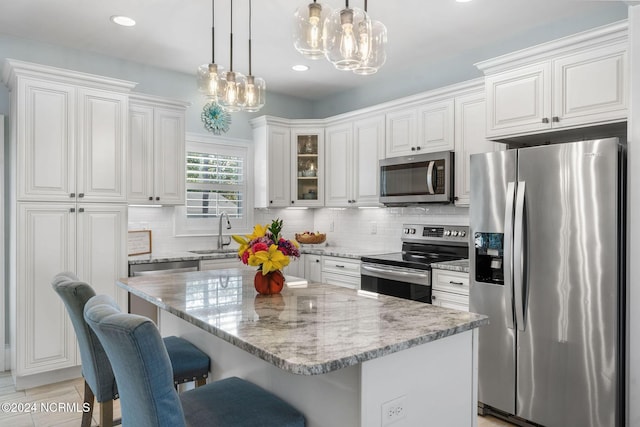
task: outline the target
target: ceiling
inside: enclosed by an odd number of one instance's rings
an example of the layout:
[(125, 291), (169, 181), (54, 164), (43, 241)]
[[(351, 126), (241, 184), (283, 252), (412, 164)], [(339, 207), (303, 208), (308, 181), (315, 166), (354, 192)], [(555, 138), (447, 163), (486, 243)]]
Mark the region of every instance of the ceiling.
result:
[[(292, 42), (292, 17), (296, 8), (311, 0), (253, 0), (253, 27), (252, 32), (253, 74), (266, 80), (268, 90), (314, 100), (354, 87), (392, 79), (394, 75), (401, 77), (403, 69), (427, 61), (432, 64), (469, 50), (507, 40), (514, 35), (587, 13), (597, 14), (601, 9), (630, 2), (614, 1), (554, 0), (476, 0), (466, 3), (458, 3), (453, 0), (377, 0), (368, 2), (368, 10), (371, 17), (384, 23), (388, 30), (387, 64), (374, 76), (360, 76), (337, 70), (326, 60), (310, 61), (295, 51)], [(211, 33), (212, 17), (211, 0), (0, 0), (0, 33), (97, 53), (190, 74), (194, 74), (198, 66), (211, 60)], [(233, 5), (234, 70), (247, 74), (248, 69), (248, 0), (234, 0)], [(217, 63), (229, 69), (229, 42), (230, 0), (215, 0), (215, 58)], [(115, 25), (108, 19), (113, 15), (127, 15), (138, 21), (136, 26), (128, 28)], [(341, 0), (319, 0), (334, 9), (345, 5)], [(295, 64), (307, 64), (311, 70), (304, 72), (294, 72), (290, 67)], [(362, 0), (349, 3), (353, 7), (364, 7)]]

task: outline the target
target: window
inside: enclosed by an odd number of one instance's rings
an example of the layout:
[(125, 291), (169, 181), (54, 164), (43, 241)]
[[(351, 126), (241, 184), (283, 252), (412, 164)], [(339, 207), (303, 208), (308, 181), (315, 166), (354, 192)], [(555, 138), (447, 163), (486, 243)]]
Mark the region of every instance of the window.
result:
[(176, 235), (206, 235), (217, 234), (220, 215), (226, 212), (232, 225), (232, 234), (243, 233), (250, 228), (253, 207), (248, 182), (248, 172), (251, 168), (248, 143), (243, 141), (233, 141), (196, 136), (188, 136), (186, 147), (186, 206), (176, 210)]

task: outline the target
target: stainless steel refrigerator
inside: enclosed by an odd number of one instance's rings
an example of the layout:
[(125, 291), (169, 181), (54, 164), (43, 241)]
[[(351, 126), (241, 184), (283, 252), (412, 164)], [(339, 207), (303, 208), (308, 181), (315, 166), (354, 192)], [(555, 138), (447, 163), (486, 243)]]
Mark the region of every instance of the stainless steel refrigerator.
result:
[(597, 140), (533, 147), (471, 156), (470, 250), (470, 311), (489, 315), (490, 324), (479, 329), (479, 383), (478, 396), (480, 412), (494, 410), (549, 427), (603, 427), (624, 425), (624, 209), (624, 147), (616, 137)]

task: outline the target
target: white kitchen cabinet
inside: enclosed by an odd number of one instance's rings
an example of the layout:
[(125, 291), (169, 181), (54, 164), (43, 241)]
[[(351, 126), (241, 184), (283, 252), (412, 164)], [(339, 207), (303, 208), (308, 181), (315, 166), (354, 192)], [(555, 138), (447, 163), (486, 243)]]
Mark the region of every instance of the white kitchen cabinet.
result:
[(346, 122), (327, 127), (325, 131), (326, 139), (326, 185), (325, 206), (329, 207), (372, 206), (379, 206), (379, 160), (384, 157), (384, 116), (380, 115), (350, 122)]
[(316, 207), (322, 207), (324, 203), (324, 128), (301, 128), (293, 127), (291, 133), (291, 178), (292, 182), (291, 187), (291, 206)]
[(453, 98), (434, 101), (428, 101), (418, 106), (392, 112), (386, 114), (386, 157), (393, 157), (409, 155), (424, 152), (433, 152), (453, 150), (454, 144), (454, 107)]
[(300, 257), (297, 259), (291, 258), (289, 265), (285, 267), (284, 272), (285, 277), (292, 276), (300, 278), (305, 278), (305, 254), (300, 254)]
[(16, 284), (11, 291), (15, 296), (14, 352), (16, 365), (13, 369), (17, 388), (22, 377), (53, 370), (75, 366), (81, 363), (76, 350), (76, 340), (72, 325), (62, 302), (51, 286), (51, 281), (56, 274), (65, 271), (75, 272), (81, 280), (88, 282), (98, 294), (105, 294), (113, 296), (122, 307), (126, 307), (126, 293), (117, 287), (116, 280), (127, 275), (127, 206), (122, 204), (74, 203), (44, 203), (22, 202), (17, 204), (17, 253)]
[(494, 139), (600, 124), (617, 122), (626, 120), (628, 112), (628, 86), (626, 25), (614, 24), (594, 32), (582, 33), (543, 45), (537, 46), (495, 59), (476, 64), (486, 74), (487, 126), (487, 137)]
[(432, 271), (432, 304), (448, 308), (459, 309), (457, 310), (468, 311), (469, 301), (469, 273), (438, 269), (434, 268)]
[(130, 96), (129, 113), (128, 173), (129, 179), (127, 199), (130, 204), (147, 204), (180, 205), (185, 204), (185, 110), (188, 104), (183, 102), (137, 94)]
[(306, 254), (304, 256), (304, 277), (311, 283), (322, 283), (322, 255)]
[(360, 289), (360, 260), (340, 257), (328, 256), (322, 256), (322, 282), (324, 283), (347, 287), (353, 289)]
[(455, 104), (455, 204), (459, 206), (465, 206), (469, 204), (470, 186), (470, 156), (474, 154), (496, 151), (504, 148), (504, 144), (496, 143), (485, 138), (486, 118), (485, 97), (484, 92), (478, 92), (456, 97)]
[(12, 110), (18, 115), (13, 131), (17, 146), (16, 159), (16, 183), (17, 199), (40, 201), (44, 200), (57, 201), (126, 202), (126, 152), (127, 92), (133, 87), (132, 83), (98, 77), (8, 59), (4, 77), (5, 81), (12, 91)]

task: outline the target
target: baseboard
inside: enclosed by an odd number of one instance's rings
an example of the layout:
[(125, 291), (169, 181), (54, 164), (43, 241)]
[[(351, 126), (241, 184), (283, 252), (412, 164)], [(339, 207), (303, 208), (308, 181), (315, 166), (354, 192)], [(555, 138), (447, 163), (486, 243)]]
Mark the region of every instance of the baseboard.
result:
[(15, 387), (17, 391), (59, 382), (79, 378), (82, 376), (81, 370), (81, 366), (76, 366), (74, 367), (66, 368), (42, 373), (23, 376), (14, 376)]
[(4, 355), (4, 366), (0, 366), (1, 369), (2, 367), (4, 371), (9, 371), (12, 369), (11, 362), (11, 349), (9, 344), (5, 344)]

